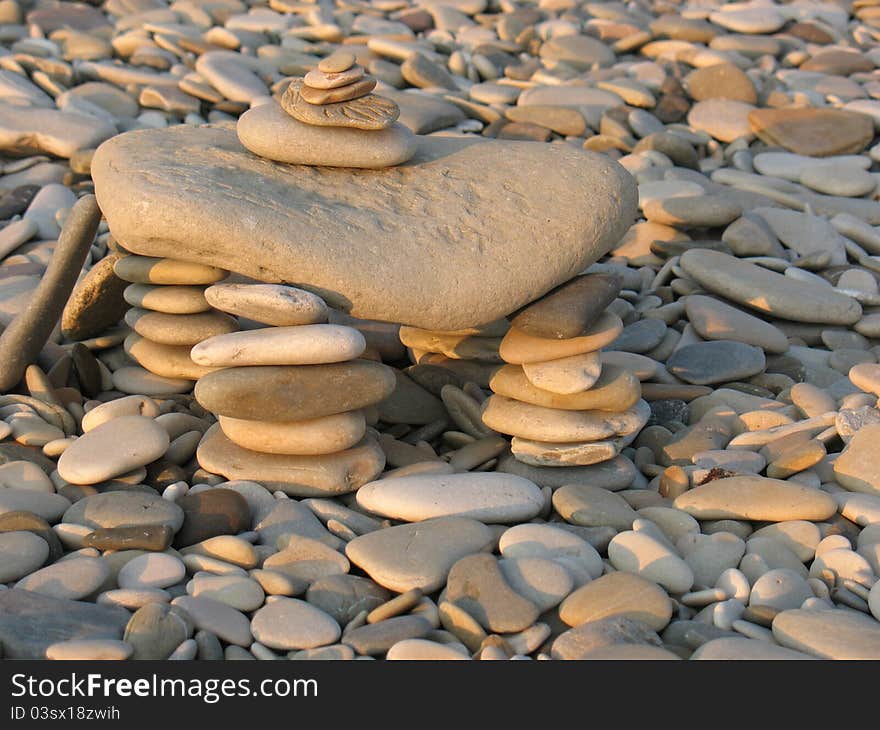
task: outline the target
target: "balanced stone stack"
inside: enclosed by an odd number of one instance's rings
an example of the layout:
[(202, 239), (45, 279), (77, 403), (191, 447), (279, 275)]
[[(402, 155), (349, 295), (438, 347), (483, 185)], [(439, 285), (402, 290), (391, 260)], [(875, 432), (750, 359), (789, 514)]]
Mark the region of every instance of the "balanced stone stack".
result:
[(172, 259), (130, 255), (117, 260), (113, 269), (118, 277), (130, 283), (124, 292), (124, 299), (133, 307), (125, 314), (125, 321), (134, 331), (126, 338), (124, 346), (129, 356), (147, 370), (160, 378), (180, 381), (181, 387), (188, 390), (194, 381), (211, 370), (192, 361), (190, 351), (193, 346), (206, 339), (238, 330), (240, 325), (234, 318), (211, 307), (205, 296), (206, 287), (227, 277), (228, 271), (212, 266)]
[(511, 450), (516, 459), (532, 466), (584, 466), (611, 460), (635, 438), (650, 416), (650, 407), (641, 397), (640, 381), (620, 365), (604, 363), (600, 350), (614, 341), (623, 329), (621, 318), (606, 309), (620, 292), (621, 280), (617, 276), (605, 274), (586, 274), (575, 278), (520, 311), (512, 320), (510, 329), (501, 341), (498, 353), (506, 364), (495, 372), (489, 384), (493, 394), (485, 403), (482, 416), (484, 424), (495, 431), (513, 436)]
[(417, 140), (412, 132), (397, 121), (401, 110), (395, 102), (372, 93), (378, 81), (366, 75), (352, 53), (338, 52), (323, 60), (303, 78), (293, 78), (281, 97), (280, 104), (272, 102), (255, 107), (241, 117), (237, 126), (237, 133), (242, 144), (252, 152), (267, 159), (294, 164), (377, 169), (399, 165), (410, 159), (416, 152)]
[(481, 326), (454, 331), (428, 330), (410, 326), (401, 326), (399, 332), (400, 340), (408, 349), (408, 354), (414, 365), (440, 367), (450, 371), (458, 381), (475, 383), (487, 388), (493, 374), (503, 362), (499, 353), (499, 347), (510, 326), (509, 320), (501, 319)]
[(360, 358), (367, 344), (359, 330), (343, 325), (328, 324), (328, 309), (324, 301), (313, 293), (283, 285), (257, 284), (219, 284), (206, 290), (207, 301), (223, 311), (271, 326), (218, 335), (196, 345), (190, 354), (195, 364), (209, 371), (195, 386), (195, 397), (202, 407), (216, 414), (219, 422), (207, 432), (198, 449), (197, 458), (202, 468), (230, 479), (252, 480), (296, 496), (327, 496), (350, 492), (381, 475), (385, 465), (385, 455), (372, 435), (368, 434), (366, 410), (388, 397), (397, 383), (392, 369), (378, 362)]

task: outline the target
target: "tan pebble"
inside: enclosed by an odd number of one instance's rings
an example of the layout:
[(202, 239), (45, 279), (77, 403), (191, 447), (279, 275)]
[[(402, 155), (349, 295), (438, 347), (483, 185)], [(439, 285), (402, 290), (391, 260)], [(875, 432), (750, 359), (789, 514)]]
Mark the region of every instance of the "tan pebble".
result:
[(365, 96), (373, 90), (377, 83), (376, 79), (368, 77), (347, 85), (328, 89), (316, 89), (306, 85), (301, 86), (300, 93), (303, 100), (308, 103), (318, 105), (351, 101)]
[(344, 51), (337, 51), (323, 59), (319, 62), (317, 67), (319, 71), (326, 73), (341, 73), (353, 67), (356, 61), (356, 56), (352, 53)]

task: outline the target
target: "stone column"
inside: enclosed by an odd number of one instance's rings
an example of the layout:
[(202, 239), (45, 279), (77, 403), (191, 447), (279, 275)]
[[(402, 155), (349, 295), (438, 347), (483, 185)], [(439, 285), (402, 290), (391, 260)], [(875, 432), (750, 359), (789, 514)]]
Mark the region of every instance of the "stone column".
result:
[(519, 462), (538, 467), (564, 467), (593, 465), (611, 460), (633, 441), (648, 419), (651, 409), (641, 397), (640, 381), (620, 365), (603, 363), (601, 349), (615, 340), (624, 327), (620, 318), (606, 309), (619, 292), (621, 283), (617, 276), (603, 274), (590, 274), (576, 277), (518, 312), (511, 320), (511, 327), (499, 344), (498, 353), (504, 364), (490, 378), (489, 385), (493, 393), (483, 408), (483, 421), (490, 429), (512, 436), (511, 451)]

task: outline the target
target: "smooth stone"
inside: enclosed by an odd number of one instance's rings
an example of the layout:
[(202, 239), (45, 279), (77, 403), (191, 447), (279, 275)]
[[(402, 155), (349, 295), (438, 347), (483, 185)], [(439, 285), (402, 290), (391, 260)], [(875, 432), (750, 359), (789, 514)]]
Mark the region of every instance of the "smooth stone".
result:
[(638, 379), (626, 370), (612, 365), (605, 367), (594, 385), (586, 390), (570, 394), (557, 394), (534, 385), (528, 378), (525, 372), (525, 366), (507, 365), (497, 370), (490, 380), (490, 387), (495, 394), (521, 402), (545, 408), (572, 411), (595, 410), (613, 412), (625, 411), (638, 403), (641, 391)]
[(333, 574), (317, 579), (308, 586), (306, 600), (330, 616), (341, 625), (345, 625), (362, 612), (369, 612), (387, 602), (392, 597), (388, 591), (367, 578), (345, 574)]
[[(54, 562), (63, 556), (63, 547), (56, 533), (45, 519), (31, 512), (23, 511), (0, 513), (0, 538), (4, 533), (17, 532), (28, 532), (44, 540), (50, 549), (46, 560)], [(41, 552), (39, 546), (36, 546), (35, 553)]]
[[(242, 115), (236, 129), (241, 144), (256, 155), (264, 159), (296, 165), (315, 165), (344, 168), (382, 169), (406, 163), (417, 152), (418, 140), (405, 126), (396, 122), (377, 130), (351, 127), (318, 126), (298, 120), (287, 113), (279, 105), (272, 103), (256, 107)], [(340, 105), (352, 106), (353, 102), (340, 102)]]
[(366, 342), (362, 334), (354, 328), (330, 324), (317, 324), (289, 327), (274, 327), (219, 335), (201, 342), (191, 349), (191, 357), (195, 363), (209, 367), (228, 367), (290, 365), (317, 365), (342, 362), (358, 358), (366, 348)]
[(553, 507), (565, 521), (575, 525), (594, 526), (609, 526), (620, 531), (631, 529), (633, 520), (637, 519), (638, 515), (623, 498), (616, 494), (601, 488), (585, 484), (563, 486), (554, 492), (552, 499)]
[(278, 543), (282, 550), (267, 557), (263, 564), (264, 568), (276, 571), (308, 584), (325, 576), (348, 573), (351, 564), (346, 557), (334, 549), (317, 540), (292, 534), (287, 540), (280, 539)]
[(528, 558), (543, 558), (556, 561), (569, 571), (578, 586), (601, 576), (604, 566), (596, 549), (585, 540), (572, 532), (550, 524), (525, 523), (510, 528), (503, 533), (499, 541), (499, 550), (505, 559)]
[(653, 581), (657, 583), (673, 594), (681, 594), (690, 590), (694, 582), (694, 575), (689, 565), (659, 540), (641, 531), (623, 531), (613, 538), (608, 547), (608, 554), (612, 565), (619, 570), (636, 574)]
[(127, 562), (120, 570), (117, 576), (117, 583), (120, 588), (125, 589), (165, 588), (176, 584), (182, 580), (186, 571), (184, 564), (177, 558), (170, 554), (158, 553), (150, 553), (138, 556)]
[(876, 440), (880, 435), (880, 424), (871, 424), (859, 429), (852, 437), (843, 451), (834, 462), (833, 467), (835, 480), (848, 490), (874, 495), (880, 495), (880, 467), (876, 454)]
[(554, 641), (551, 647), (551, 656), (556, 659), (580, 660), (591, 652), (608, 647), (622, 644), (655, 647), (660, 647), (662, 642), (657, 634), (646, 623), (623, 616), (612, 616), (582, 624), (559, 635)]
[(35, 362), (40, 352), (46, 344), (62, 313), (65, 305), (89, 252), (100, 222), (101, 214), (94, 196), (86, 194), (75, 203), (65, 221), (48, 266), (30, 295), (27, 305), (6, 327), (0, 337), (0, 391), (7, 392), (19, 382), (28, 366)]
[(718, 519), (736, 519), (776, 522), (795, 520), (822, 521), (827, 519), (837, 511), (837, 504), (831, 496), (819, 490), (792, 482), (771, 479), (755, 475), (743, 475), (718, 479), (693, 488), (675, 499), (672, 505), (701, 520)]
[(60, 561), (36, 571), (21, 579), (15, 584), (16, 588), (38, 593), (55, 598), (74, 600), (79, 600), (89, 597), (98, 590), (110, 574), (109, 565), (102, 558), (86, 557), (77, 557)]
[(160, 344), (132, 332), (127, 336), (124, 342), (124, 350), (130, 358), (151, 372), (162, 377), (174, 379), (183, 378), (195, 380), (213, 371), (214, 368), (199, 365), (193, 362), (190, 355), (191, 347), (187, 345), (180, 346)]
[(321, 610), (302, 600), (280, 597), (267, 604), (255, 612), (251, 621), (251, 632), (256, 640), (272, 649), (285, 650), (309, 649), (332, 644), (341, 636), (341, 629), (334, 619)]
[(236, 419), (220, 415), (218, 419), (223, 432), (229, 440), (245, 449), (262, 453), (297, 455), (314, 455), (333, 454), (353, 447), (364, 437), (366, 425), (362, 411), (353, 411), (310, 420), (283, 422), (272, 422)]
[(46, 658), (52, 660), (97, 661), (102, 660), (123, 661), (131, 657), (134, 650), (131, 645), (119, 640), (105, 639), (80, 639), (58, 642), (46, 648)]
[(314, 105), (323, 105), (351, 101), (364, 97), (375, 89), (377, 82), (375, 78), (367, 77), (342, 86), (326, 89), (313, 88), (304, 82), (299, 88), (299, 95), (304, 102)]
[(203, 597), (179, 596), (172, 601), (172, 606), (177, 606), (183, 610), (192, 621), (196, 629), (209, 631), (225, 642), (239, 646), (249, 646), (253, 640), (248, 619), (244, 614), (225, 604)]
[(54, 643), (79, 639), (121, 639), (130, 614), (122, 608), (98, 605), (92, 603), (56, 598), (24, 590), (12, 588), (0, 591), (0, 638), (4, 651), (4, 659), (22, 659), (41, 660), (46, 658), (46, 649)]
[[(101, 208), (115, 237), (134, 253), (173, 257), (187, 251), (187, 258), (272, 282), (308, 282), (310, 288), (353, 315), (433, 329), (452, 330), (499, 319), (576, 275), (613, 245), (631, 223), (636, 210), (636, 185), (624, 170), (604, 157), (561, 146), (496, 141), (474, 142), (449, 138), (420, 138), (418, 152), (409, 164), (370, 175), (341, 169), (271, 165), (245, 152), (229, 130), (179, 126), (166, 130), (148, 130), (114, 138), (96, 153), (91, 167)], [(368, 254), (372, 275), (385, 283), (381, 290), (362, 286), (363, 246), (352, 247), (351, 230), (358, 230), (358, 241), (383, 240), (381, 252)], [(469, 205), (478, 228), (450, 239), (446, 224), (465, 199), (482, 203)], [(522, 230), (519, 220), (537, 218), (548, 221), (543, 232), (549, 263), (536, 277), (533, 262), (545, 249)], [(149, 202), (153, 209), (188, 210), (188, 216), (169, 215), (164, 231), (158, 213), (146, 228), (140, 215), (132, 216), (131, 199)], [(222, 159), (223, 191), (203, 173)], [(260, 218), (271, 237), (256, 242), (248, 222)], [(539, 196), (528, 170), (548, 169)], [(315, 200), (335, 200), (320, 217), (315, 215)], [(496, 192), (501, 183), (511, 188), (511, 196), (499, 203)], [(200, 170), (198, 186), (192, 186), (192, 169)], [(432, 255), (442, 237), (443, 256)], [(376, 177), (382, 177), (381, 195), (377, 197)], [(449, 293), (449, 281), (456, 281), (454, 297)], [(348, 207), (339, 207), (341, 190)], [(479, 266), (461, 266), (467, 261), (479, 261)], [(236, 190), (231, 202), (226, 190)]]
[(813, 592), (806, 580), (796, 572), (785, 569), (774, 569), (763, 574), (753, 585), (749, 597), (749, 605), (767, 606), (781, 611), (800, 608), (804, 601), (813, 596)]
[(250, 510), (244, 497), (232, 490), (215, 488), (196, 492), (189, 492), (175, 501), (184, 514), (183, 526), (176, 532), (174, 543), (177, 548), (186, 547), (220, 535), (234, 535), (244, 532), (250, 528), (251, 522)]
[(356, 62), (356, 58), (355, 54), (341, 50), (338, 50), (326, 57), (318, 63), (317, 68), (321, 72), (329, 74), (341, 73), (353, 67)]
[(111, 253), (93, 265), (85, 275), (76, 284), (62, 312), (61, 327), (62, 332), (68, 339), (80, 341), (97, 336), (120, 321), (124, 315), (128, 306), (123, 297), (123, 292), (128, 284), (114, 274), (115, 262), (120, 258), (118, 254)]
[(512, 327), (502, 340), (499, 349), (500, 356), (507, 363), (518, 364), (542, 362), (598, 350), (614, 341), (623, 329), (622, 321), (613, 313), (607, 311), (602, 313), (586, 333), (577, 337), (562, 339), (538, 338)]
[(668, 198), (649, 200), (643, 206), (645, 217), (651, 222), (676, 227), (713, 227), (726, 226), (742, 215), (742, 208), (737, 202), (719, 194)]
[(595, 324), (620, 291), (622, 280), (617, 275), (600, 273), (579, 276), (555, 289), (536, 302), (523, 309), (511, 321), (511, 326), (532, 337), (555, 339), (564, 339), (582, 336)]
[(0, 101), (0, 147), (7, 154), (18, 156), (47, 154), (68, 159), (78, 150), (94, 148), (117, 133), (115, 127), (101, 119), (54, 109), (22, 106)]
[(758, 101), (757, 94), (754, 84), (747, 74), (732, 63), (722, 63), (695, 69), (684, 78), (683, 83), (689, 94), (696, 102), (719, 98), (724, 99), (730, 99), (754, 105)]
[(773, 638), (784, 647), (825, 659), (868, 660), (880, 658), (880, 627), (874, 619), (854, 611), (834, 610), (814, 610), (796, 609), (781, 612), (774, 618), (772, 628)]
[(272, 496), (269, 506), (256, 505), (252, 506), (253, 522), (253, 530), (257, 533), (262, 544), (277, 546), (279, 539), (293, 535), (315, 539), (336, 550), (342, 545), (342, 541), (327, 531), (314, 512), (305, 503), (289, 499), (277, 499)]
[(215, 267), (173, 258), (160, 258), (140, 256), (124, 256), (114, 263), (114, 272), (119, 278), (132, 283), (138, 283), (160, 285), (204, 285), (213, 284), (225, 278), (228, 272)]
[(164, 455), (170, 443), (167, 433), (154, 420), (141, 416), (122, 416), (94, 428), (72, 443), (64, 452), (58, 462), (59, 475), (66, 481), (75, 484), (95, 484), (129, 472), (154, 461)]
[(669, 372), (684, 381), (692, 384), (707, 385), (746, 379), (763, 371), (766, 364), (763, 350), (759, 347), (729, 340), (716, 340), (689, 345), (676, 350), (666, 363)]
[(692, 129), (705, 132), (721, 142), (729, 143), (739, 138), (749, 136), (752, 131), (749, 121), (751, 113), (755, 111), (755, 107), (751, 104), (729, 99), (715, 98), (704, 101), (700, 101), (693, 105), (687, 115), (688, 124)]
[(394, 424), (425, 425), (439, 421), (445, 421), (448, 416), (443, 402), (404, 373), (395, 368), (396, 387), (391, 395), (378, 404), (379, 419), (385, 423)]
[(582, 136), (586, 130), (586, 122), (582, 114), (575, 109), (553, 106), (513, 106), (505, 110), (505, 117), (511, 121), (529, 123), (544, 127), (558, 134), (569, 136)]
[(466, 660), (470, 658), (468, 654), (452, 646), (422, 639), (404, 639), (391, 646), (386, 655), (386, 660), (401, 660), (408, 661), (423, 660), (434, 661), (457, 660)]
[(800, 176), (800, 183), (815, 191), (829, 195), (849, 197), (860, 197), (874, 191), (877, 186), (877, 181), (869, 172), (848, 166), (837, 166), (829, 164), (807, 166)]
[(125, 301), (132, 306), (168, 314), (195, 314), (209, 311), (210, 307), (207, 302), (204, 295), (205, 287), (201, 286), (160, 285), (133, 283), (126, 287), (123, 294)]
[(654, 582), (642, 576), (627, 572), (612, 572), (582, 586), (568, 596), (559, 606), (559, 615), (563, 622), (573, 627), (607, 618), (620, 617), (632, 619), (644, 623), (655, 631), (660, 631), (668, 625), (672, 615), (672, 603), (664, 590)]
[(187, 555), (192, 554), (209, 556), (247, 569), (254, 568), (259, 564), (260, 558), (256, 549), (251, 543), (239, 537), (230, 535), (219, 535), (207, 539), (181, 550), (181, 555)]
[(511, 442), (511, 450), (515, 458), (527, 464), (543, 467), (587, 466), (607, 461), (617, 456), (628, 441), (628, 437), (608, 440), (568, 443), (551, 442), (530, 440), (515, 436)]
[(13, 488), (0, 489), (0, 516), (14, 512), (31, 512), (50, 523), (56, 523), (71, 505), (70, 501), (61, 495)]
[(650, 416), (650, 408), (645, 401), (638, 401), (635, 406), (621, 412), (563, 410), (534, 405), (498, 395), (493, 395), (487, 400), (483, 410), (483, 423), (493, 430), (527, 440), (556, 443), (574, 443), (598, 441), (637, 433), (645, 424)]
[(379, 476), (385, 465), (385, 455), (376, 441), (368, 437), (349, 449), (334, 454), (314, 456), (297, 456), (262, 453), (245, 449), (235, 444), (225, 436), (219, 427), (214, 426), (206, 432), (197, 450), (197, 459), (202, 468), (230, 479), (254, 481), (299, 497), (320, 497), (351, 492)]
[(49, 493), (55, 493), (55, 488), (48, 476), (38, 465), (28, 461), (10, 461), (0, 466), (0, 488), (10, 488), (30, 490)]
[(308, 72), (304, 77), (304, 87), (308, 87), (314, 89), (331, 89), (349, 85), (360, 80), (364, 77), (364, 71), (363, 67), (353, 65), (339, 71), (329, 71), (325, 69), (320, 69), (320, 63), (318, 68)]
[(200, 379), (195, 388), (195, 397), (201, 406), (215, 414), (250, 420), (277, 421), (306, 420), (356, 410), (381, 401), (393, 392), (396, 382), (392, 369), (382, 364), (365, 360), (322, 365), (237, 367), (217, 370)]
[(341, 129), (355, 129), (359, 131), (370, 131), (381, 132), (393, 125), (399, 117), (400, 111), (396, 103), (385, 97), (369, 93), (357, 99), (318, 105), (309, 103), (302, 94), (304, 83), (299, 79), (293, 79), (281, 97), (280, 105), (271, 105), (267, 104), (262, 106), (277, 106), (277, 111), (272, 111), (273, 116), (279, 113), (300, 124), (296, 127), (330, 127), (335, 134)]
[(532, 557), (502, 558), (498, 562), (505, 581), (516, 593), (525, 598), (538, 607), (540, 613), (544, 613), (558, 605), (564, 598), (570, 594), (574, 586), (574, 579), (564, 565), (548, 559)]
[(369, 656), (384, 654), (393, 646), (403, 640), (423, 638), (432, 630), (432, 625), (425, 617), (414, 615), (406, 615), (391, 618), (375, 624), (370, 624), (351, 630), (342, 637), (342, 643), (351, 647), (358, 655)]
[(305, 290), (279, 284), (247, 284), (221, 283), (208, 287), (204, 292), (207, 302), (214, 308), (233, 315), (247, 318), (268, 325), (282, 327), (325, 323), (329, 317), (326, 303), (318, 296)]
[(43, 566), (49, 556), (49, 546), (46, 541), (32, 532), (24, 531), (11, 531), (0, 533), (0, 583), (8, 583), (19, 579), (34, 572)]
[(588, 390), (596, 383), (602, 372), (602, 362), (598, 351), (591, 352), (544, 362), (523, 364), (522, 369), (524, 374), (531, 385), (541, 390), (560, 395), (572, 395)]
[(493, 556), (483, 552), (462, 558), (453, 565), (449, 572), (446, 589), (446, 599), (465, 611), (477, 621), (485, 630), (497, 633), (511, 633), (524, 630), (536, 621), (540, 612), (538, 606), (518, 593), (508, 584), (498, 560)]
[(191, 626), (180, 613), (165, 603), (151, 602), (137, 609), (125, 626), (124, 641), (134, 647), (133, 660), (166, 660), (176, 648), (191, 635)]
[(615, 59), (613, 51), (606, 45), (597, 39), (576, 33), (569, 35), (555, 36), (540, 46), (540, 58), (551, 66), (561, 63), (581, 71), (587, 71), (594, 67), (611, 65)]
[(150, 372), (139, 366), (124, 366), (113, 372), (113, 387), (123, 393), (140, 394), (151, 396), (160, 396), (186, 393), (192, 390), (192, 381), (188, 379), (174, 378), (165, 378)]
[(173, 536), (171, 528), (167, 525), (144, 525), (142, 526), (125, 526), (97, 529), (85, 537), (83, 541), (84, 547), (93, 547), (100, 550), (131, 550), (135, 549), (162, 552), (170, 546)]
[(695, 294), (685, 298), (685, 311), (690, 323), (701, 337), (710, 340), (731, 340), (759, 347), (770, 353), (779, 354), (786, 352), (789, 346), (788, 340), (784, 333), (776, 327), (713, 297)]
[(236, 320), (219, 312), (206, 312), (194, 314), (169, 314), (136, 308), (131, 308), (125, 314), (125, 322), (140, 336), (150, 341), (165, 345), (190, 347), (210, 338), (236, 332), (240, 326)]
[(89, 411), (83, 416), (81, 424), (83, 432), (86, 433), (111, 420), (124, 416), (137, 415), (149, 418), (154, 418), (160, 415), (160, 409), (157, 403), (150, 397), (138, 395), (132, 395), (119, 398), (99, 405)]
[(690, 658), (694, 660), (723, 660), (727, 661), (740, 660), (744, 661), (765, 660), (808, 660), (816, 658), (803, 653), (782, 647), (770, 642), (748, 638), (725, 637), (708, 641), (697, 648)]
[(544, 500), (539, 488), (528, 480), (514, 475), (495, 473), (467, 473), (460, 474), (412, 476), (376, 481), (362, 486), (357, 493), (358, 505), (369, 512), (391, 518), (413, 522), (442, 517), (467, 517), (489, 523), (505, 523), (526, 521), (536, 516), (543, 507)]
[(65, 511), (62, 521), (69, 524), (82, 525), (93, 529), (106, 528), (145, 526), (167, 526), (176, 533), (182, 526), (184, 519), (184, 512), (176, 503), (156, 495), (136, 492), (113, 491), (89, 496), (77, 501)]
[(399, 593), (418, 588), (427, 594), (444, 586), (450, 569), (462, 557), (485, 550), (493, 543), (492, 533), (486, 525), (471, 519), (456, 517), (446, 517), (390, 527), (359, 536), (346, 545), (345, 555), (378, 584)]
[(873, 120), (869, 116), (856, 112), (827, 108), (796, 108), (752, 110), (747, 117), (753, 133), (770, 146), (780, 146), (794, 153), (812, 157), (825, 157), (835, 155), (860, 153), (872, 141), (874, 134)]
[(855, 299), (820, 286), (797, 281), (723, 253), (702, 249), (692, 249), (681, 255), (680, 264), (687, 274), (708, 290), (755, 310), (787, 320), (819, 324), (850, 325), (861, 318), (861, 307)]

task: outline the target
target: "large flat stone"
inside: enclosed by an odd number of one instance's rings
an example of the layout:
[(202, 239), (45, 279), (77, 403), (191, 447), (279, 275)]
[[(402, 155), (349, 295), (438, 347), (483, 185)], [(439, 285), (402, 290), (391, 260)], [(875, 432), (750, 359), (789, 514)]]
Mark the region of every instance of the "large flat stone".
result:
[(130, 614), (125, 609), (51, 597), (20, 589), (0, 590), (0, 639), (4, 652), (4, 659), (45, 659), (45, 650), (54, 643), (77, 639), (121, 639)]
[[(102, 210), (116, 239), (133, 253), (208, 263), (271, 283), (294, 283), (317, 292), (333, 305), (359, 317), (404, 323), (429, 329), (452, 330), (489, 322), (516, 310), (577, 274), (615, 245), (634, 219), (637, 195), (634, 181), (620, 166), (602, 156), (563, 146), (504, 141), (474, 142), (455, 138), (422, 138), (416, 156), (403, 166), (375, 171), (287, 165), (265, 161), (244, 150), (230, 129), (180, 127), (162, 130), (144, 130), (118, 136), (99, 147), (91, 168)], [(541, 185), (534, 185), (534, 170), (542, 170)]]

